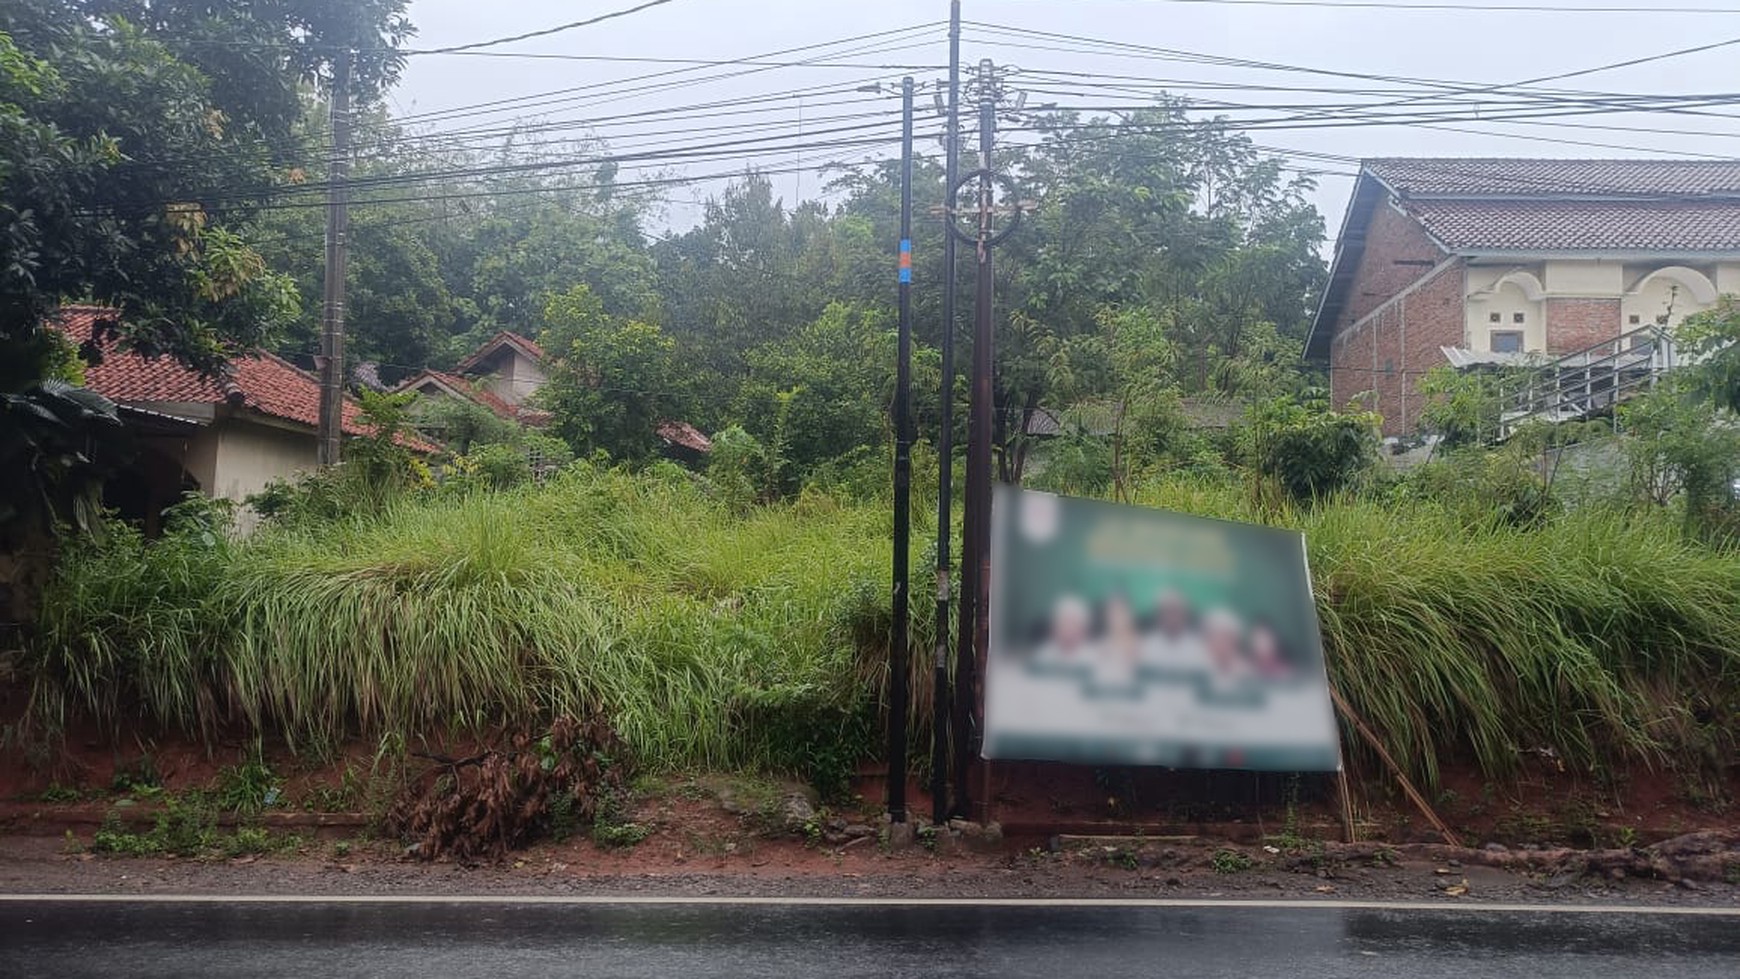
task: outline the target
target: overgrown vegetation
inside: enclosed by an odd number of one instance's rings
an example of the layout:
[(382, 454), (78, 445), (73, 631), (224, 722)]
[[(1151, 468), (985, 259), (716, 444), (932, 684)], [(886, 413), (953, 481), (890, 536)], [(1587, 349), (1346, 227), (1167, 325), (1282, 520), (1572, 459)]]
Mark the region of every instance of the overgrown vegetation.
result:
[(237, 721), (308, 746), (349, 734), (470, 729), (600, 709), (646, 766), (757, 767), (800, 772), (838, 787), (868, 742), (870, 688), (856, 679), (854, 623), (885, 612), (886, 513), (817, 496), (744, 514), (716, 500), (681, 470), (638, 476), (579, 464), (541, 486), (408, 502), (313, 530), (301, 523), (277, 526), (242, 544), (180, 532), (150, 545), (124, 528), (103, 542), (79, 541), (62, 567), (30, 668), (36, 717), (54, 725), (75, 709), (113, 720), (141, 715), (168, 726), (206, 732)]
[[(825, 789), (839, 789), (858, 760), (875, 752), (877, 699), (887, 671), (886, 506), (808, 490), (794, 502), (740, 508), (698, 477), (665, 467), (637, 475), (578, 463), (541, 486), (403, 502), (321, 528), (273, 526), (242, 544), (186, 528), (150, 545), (125, 531), (74, 547), (59, 577), (32, 664), (34, 717), (51, 726), (76, 710), (120, 724), (138, 716), (197, 733), (237, 722), (308, 745), (356, 734), (489, 730), (598, 709), (647, 771), (684, 767), (799, 772)], [(1495, 776), (1514, 771), (1524, 753), (1546, 747), (1579, 769), (1610, 770), (1636, 761), (1709, 771), (1733, 750), (1740, 669), (1740, 556), (1684, 534), (1675, 511), (1613, 504), (1542, 510), (1526, 521), (1458, 501), (1457, 491), (1426, 498), (1443, 475), (1430, 469), (1358, 495), (1342, 493), (1303, 509), (1256, 494), (1237, 476), (1150, 479), (1131, 488), (1132, 502), (1207, 515), (1296, 526), (1308, 534), (1332, 680), (1408, 768), (1430, 781), (1445, 759), (1466, 758)], [(924, 744), (928, 661), (915, 656), (917, 744)], [(930, 624), (924, 609), (913, 616), (917, 649), (928, 648)]]
[[(875, 745), (889, 627), (890, 246), (897, 239), (898, 169), (889, 162), (834, 170), (830, 202), (782, 203), (767, 177), (750, 173), (705, 202), (698, 224), (655, 243), (642, 231), (661, 208), (657, 193), (601, 163), (586, 187), (570, 183), (574, 159), (608, 158), (601, 145), (479, 148), (401, 132), (377, 105), (408, 30), (400, 0), (288, 0), (233, 18), (198, 5), (124, 4), (159, 16), (121, 19), (114, 4), (28, 0), (0, 11), (0, 129), (5, 213), (61, 216), (20, 230), (0, 292), (0, 461), (38, 475), (0, 503), (0, 587), (20, 581), (1, 617), (22, 622), (56, 549), (52, 521), (91, 525), (97, 480), (117, 455), (92, 438), (119, 425), (109, 405), (47, 380), (77, 381), (81, 362), (43, 328), (63, 301), (98, 300), (120, 310), (101, 331), (209, 369), (236, 345), (312, 354), (321, 266), (317, 209), (254, 206), (300, 183), (319, 189), (323, 163), (288, 151), (319, 131), (307, 81), (327, 78), (332, 37), (370, 40), (358, 69), (364, 183), (503, 164), (473, 210), (392, 194), (356, 208), (351, 350), (389, 375), (452, 366), (483, 337), (510, 328), (543, 340), (549, 429), (532, 433), (475, 405), (415, 406), (404, 396), (363, 395), (371, 436), (348, 443), (345, 466), (272, 487), (249, 502), (267, 526), (245, 542), (230, 535), (225, 507), (191, 500), (170, 510), (161, 541), (122, 526), (71, 538), (19, 658), (36, 735), (53, 736), (82, 714), (119, 728), (143, 720), (209, 737), (235, 728), (319, 749), (362, 735), (403, 747), (420, 737), (519, 735), (473, 763), (448, 762), (403, 803), (395, 824), (431, 855), (485, 853), (541, 829), (632, 845), (640, 832), (590, 770), (604, 735), (529, 735), (594, 717), (641, 767), (792, 771), (834, 794)], [(1332, 679), (1408, 768), (1429, 780), (1452, 757), (1501, 776), (1536, 749), (1598, 772), (1641, 761), (1696, 770), (1695, 785), (1732, 755), (1740, 706), (1740, 557), (1735, 554), (1740, 312), (1727, 302), (1684, 326), (1687, 377), (1587, 425), (1505, 433), (1493, 377), (1437, 373), (1425, 387), (1427, 425), (1444, 438), (1432, 462), (1403, 477), (1377, 467), (1378, 419), (1355, 406), (1327, 405), (1298, 357), (1323, 268), (1310, 187), (1241, 135), (1165, 98), (1109, 121), (1053, 108), (1028, 113), (1045, 138), (1000, 153), (1033, 205), (1027, 228), (1000, 249), (993, 437), (1000, 476), (1039, 488), (1300, 528), (1308, 534)], [(914, 415), (919, 432), (937, 432), (942, 224), (922, 222), (915, 245)], [(718, 435), (704, 474), (655, 459), (664, 422), (687, 421)], [(222, 808), (258, 812), (276, 784), (262, 762), (229, 772)], [(937, 457), (915, 449), (916, 540), (927, 541)], [(913, 745), (925, 744), (931, 684), (925, 656), (914, 657)], [(230, 200), (221, 216), (175, 202), (100, 221), (121, 191), (144, 201)], [(1232, 429), (1199, 428), (1186, 401), (1253, 407)], [(941, 167), (921, 160), (915, 197), (942, 200)], [(234, 60), (263, 38), (282, 40), (283, 59)], [(183, 847), (191, 830), (170, 821), (154, 843), (116, 845)], [(407, 439), (416, 426), (447, 445), (425, 459)], [(913, 647), (929, 649), (933, 621), (917, 602)], [(184, 162), (116, 181), (135, 159)]]

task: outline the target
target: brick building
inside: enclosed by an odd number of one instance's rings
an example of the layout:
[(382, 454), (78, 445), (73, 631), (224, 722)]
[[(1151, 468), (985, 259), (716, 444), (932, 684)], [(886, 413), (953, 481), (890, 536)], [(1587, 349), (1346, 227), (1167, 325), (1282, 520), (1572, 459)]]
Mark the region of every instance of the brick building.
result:
[(1674, 327), (1688, 315), (1712, 306), (1719, 294), (1740, 292), (1740, 162), (1512, 159), (1379, 159), (1363, 163), (1337, 244), (1331, 275), (1306, 345), (1307, 358), (1329, 364), (1333, 397), (1339, 405), (1364, 394), (1384, 417), (1386, 436), (1414, 431), (1423, 405), (1418, 383), (1431, 368), (1451, 364), (1545, 361), (1600, 345), (1643, 343), (1650, 327)]

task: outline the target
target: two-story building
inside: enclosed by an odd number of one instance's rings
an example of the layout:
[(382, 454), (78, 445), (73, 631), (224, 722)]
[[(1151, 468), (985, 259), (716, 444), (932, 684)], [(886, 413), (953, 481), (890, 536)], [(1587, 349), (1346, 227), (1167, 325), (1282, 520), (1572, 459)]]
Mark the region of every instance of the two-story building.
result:
[(1413, 432), (1425, 402), (1418, 384), (1432, 368), (1478, 362), (1527, 362), (1650, 342), (1651, 326), (1672, 329), (1688, 315), (1711, 307), (1719, 294), (1740, 292), (1740, 162), (1630, 160), (1478, 159), (1378, 159), (1363, 163), (1338, 239), (1330, 277), (1306, 345), (1306, 356), (1329, 365), (1332, 393), (1338, 404), (1365, 394), (1383, 418), (1386, 436)]

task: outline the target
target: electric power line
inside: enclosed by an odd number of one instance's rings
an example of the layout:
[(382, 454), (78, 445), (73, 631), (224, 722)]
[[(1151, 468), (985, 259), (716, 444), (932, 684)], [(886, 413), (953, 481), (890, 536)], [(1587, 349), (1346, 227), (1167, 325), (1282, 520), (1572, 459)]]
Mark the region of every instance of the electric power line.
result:
[(427, 50), (421, 53), (434, 54), (448, 54), (468, 51), (547, 36), (624, 17), (669, 3), (673, 0), (647, 0), (635, 6), (556, 26), (495, 39)]
[(1440, 12), (1496, 12), (1574, 14), (1620, 14), (1731, 15), (1740, 14), (1740, 8), (1673, 6), (1600, 6), (1489, 2), (1398, 2), (1394, 0), (1145, 0), (1145, 2), (1191, 5), (1276, 7), (1365, 10)]

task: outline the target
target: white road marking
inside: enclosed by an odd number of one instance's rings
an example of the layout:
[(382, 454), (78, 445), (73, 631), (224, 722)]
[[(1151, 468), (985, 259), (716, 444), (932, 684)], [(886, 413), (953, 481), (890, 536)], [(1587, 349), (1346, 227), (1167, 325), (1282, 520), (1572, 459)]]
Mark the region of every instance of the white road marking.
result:
[(1340, 910), (1409, 912), (1522, 913), (1606, 915), (1654, 915), (1740, 918), (1740, 907), (1696, 907), (1445, 902), (1395, 902), (1344, 900), (1072, 898), (992, 898), (774, 897), (538, 895), (466, 895), (388, 894), (377, 895), (95, 894), (0, 894), (0, 904), (206, 904), (311, 905), (478, 905), (774, 907), (953, 907), (1020, 908), (1193, 909)]

